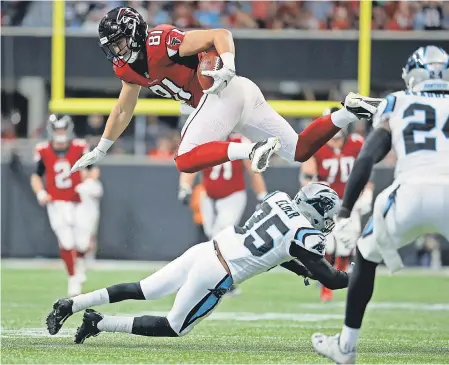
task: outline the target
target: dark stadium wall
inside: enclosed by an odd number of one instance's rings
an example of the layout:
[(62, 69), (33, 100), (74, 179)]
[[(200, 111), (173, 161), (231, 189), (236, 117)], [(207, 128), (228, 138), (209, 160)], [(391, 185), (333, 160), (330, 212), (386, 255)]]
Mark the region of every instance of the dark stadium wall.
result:
[[(237, 53), (236, 64), (239, 74), (258, 81), (265, 80), (288, 80), (292, 81), (325, 80), (341, 81), (357, 79), (358, 39), (268, 39), (258, 38), (250, 39), (235, 39)], [(50, 75), (50, 66), (49, 57), (36, 57), (29, 63), (29, 54), (51, 54), (51, 38), (43, 36), (34, 37), (1, 35), (1, 77), (41, 76), (49, 81)], [(401, 70), (410, 54), (421, 45), (435, 44), (449, 50), (449, 40), (434, 41), (427, 39), (400, 39), (394, 40), (374, 39), (372, 45), (372, 79), (375, 84), (401, 80)], [(69, 36), (66, 43), (66, 76), (70, 78), (86, 77), (105, 78), (113, 78), (113, 73), (110, 64), (97, 44), (97, 39), (93, 37), (83, 37)], [(11, 72), (10, 60), (14, 60), (13, 71), (14, 75), (6, 74), (6, 67)], [(289, 55), (285, 57), (278, 57), (279, 54)], [(79, 62), (81, 53), (83, 62)], [(384, 63), (388, 58), (388, 66)]]
[[(98, 259), (116, 259), (166, 261), (177, 257), (193, 244), (198, 243), (198, 232), (193, 223), (189, 208), (177, 201), (178, 171), (172, 166), (110, 165), (103, 165), (102, 170), (102, 181), (104, 185), (105, 195), (101, 205)], [(2, 238), (1, 248), (2, 257), (30, 258), (39, 257), (58, 257), (57, 242), (50, 228), (45, 208), (39, 206), (29, 186), (29, 176), (33, 167), (23, 165), (17, 159), (9, 163), (3, 163), (1, 167), (1, 199), (2, 209), (1, 230)], [(298, 190), (298, 169), (289, 167), (274, 167), (267, 170), (264, 174), (269, 191), (282, 190), (293, 196)], [(375, 196), (392, 181), (392, 169), (376, 169), (373, 178), (376, 183)], [(243, 219), (247, 219), (258, 202), (250, 191), (247, 207)], [(405, 263), (414, 264), (414, 247), (410, 246), (403, 251)]]

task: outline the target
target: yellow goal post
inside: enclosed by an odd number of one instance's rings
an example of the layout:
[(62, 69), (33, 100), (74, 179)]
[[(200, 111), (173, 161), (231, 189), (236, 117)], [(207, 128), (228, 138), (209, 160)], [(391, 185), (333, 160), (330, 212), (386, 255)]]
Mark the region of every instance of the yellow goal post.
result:
[[(53, 0), (53, 18), (51, 56), (51, 98), (49, 104), (50, 112), (80, 115), (86, 115), (94, 113), (109, 114), (116, 99), (106, 98), (65, 98), (65, 91), (65, 4), (65, 0)], [(370, 89), (371, 43), (371, 26), (372, 0), (361, 0), (360, 5), (360, 21), (358, 56), (358, 91), (364, 95), (369, 95)], [(280, 114), (287, 117), (313, 117), (321, 115), (325, 109), (340, 105), (339, 101), (305, 101), (283, 100), (268, 100), (269, 104)], [(178, 101), (166, 99), (150, 99), (140, 98), (135, 109), (135, 114), (142, 115), (159, 115), (163, 116), (180, 114), (180, 106)]]

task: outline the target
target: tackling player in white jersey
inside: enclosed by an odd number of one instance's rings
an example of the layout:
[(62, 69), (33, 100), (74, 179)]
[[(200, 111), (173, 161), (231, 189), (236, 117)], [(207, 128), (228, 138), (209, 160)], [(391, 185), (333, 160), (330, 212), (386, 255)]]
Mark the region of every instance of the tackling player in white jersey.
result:
[(212, 312), (231, 285), (245, 281), (276, 266), (281, 265), (299, 275), (319, 280), (323, 284), (333, 289), (344, 288), (348, 283), (348, 274), (334, 269), (323, 257), (325, 246), (325, 235), (331, 231), (334, 225), (333, 219), (340, 206), (338, 195), (328, 186), (313, 182), (301, 189), (293, 200), (285, 192), (275, 192), (268, 196), (243, 227), (231, 226), (225, 229), (210, 241), (193, 246), (182, 255), (152, 275), (139, 282), (120, 284), (68, 299), (60, 299), (53, 305), (53, 311), (47, 316), (47, 326), (50, 334), (56, 334), (69, 316), (92, 306), (117, 302), (129, 299), (146, 300), (154, 300), (176, 292), (176, 297), (172, 308), (166, 317), (151, 316), (131, 317), (105, 316), (91, 309), (86, 310), (82, 324), (75, 336), (75, 343), (83, 343), (86, 338), (97, 335), (100, 331), (111, 332), (123, 332), (147, 336), (156, 336), (175, 337), (184, 335), (191, 331), (193, 327)]
[(383, 159), (392, 147), (397, 156), (395, 179), (392, 185), (379, 194), (375, 202), (372, 216), (357, 243), (357, 247), (355, 265), (348, 291), (345, 321), (341, 334), (329, 337), (319, 333), (312, 335), (312, 343), (317, 352), (338, 363), (354, 363), (356, 358), (356, 347), (365, 310), (373, 292), (376, 267), (383, 260), (392, 273), (402, 268), (403, 264), (397, 250), (422, 235), (430, 233), (439, 233), (449, 239), (449, 228), (447, 216), (449, 205), (449, 164), (447, 160), (449, 153), (449, 56), (443, 49), (435, 46), (426, 46), (418, 49), (409, 59), (403, 71), (403, 77), (408, 91), (401, 91), (388, 95), (380, 105), (373, 121), (374, 130), (367, 140), (354, 166), (346, 188), (338, 222), (335, 229), (336, 233), (343, 231), (354, 204), (369, 178), (373, 165)]

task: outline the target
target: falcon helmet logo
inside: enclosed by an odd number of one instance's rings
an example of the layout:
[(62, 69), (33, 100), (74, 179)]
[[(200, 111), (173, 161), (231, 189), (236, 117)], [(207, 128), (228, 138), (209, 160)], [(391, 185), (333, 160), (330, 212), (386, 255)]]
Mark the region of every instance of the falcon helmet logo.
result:
[(129, 8), (121, 8), (118, 13), (117, 18), (117, 24), (128, 24), (127, 27), (132, 31), (132, 35), (134, 38), (135, 34), (137, 25), (140, 23), (139, 16), (139, 15)]

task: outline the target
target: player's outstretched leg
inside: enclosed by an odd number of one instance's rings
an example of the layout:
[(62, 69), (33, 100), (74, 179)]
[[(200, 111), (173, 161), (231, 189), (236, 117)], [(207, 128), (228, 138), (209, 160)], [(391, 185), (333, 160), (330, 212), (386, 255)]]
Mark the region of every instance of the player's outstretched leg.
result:
[(172, 328), (167, 318), (166, 317), (152, 316), (131, 317), (115, 316), (107, 316), (91, 309), (86, 309), (81, 326), (77, 330), (74, 341), (76, 344), (80, 344), (84, 343), (85, 339), (99, 335), (100, 332), (119, 332), (145, 336), (160, 337), (177, 337), (179, 336)]
[(321, 333), (316, 333), (312, 335), (312, 344), (315, 350), (320, 354), (338, 363), (345, 364), (354, 364), (356, 359), (356, 347), (358, 340), (361, 326), (366, 307), (372, 296), (374, 285), (376, 268), (378, 264), (367, 260), (363, 257), (358, 249), (356, 249), (356, 257), (353, 272), (349, 282), (346, 305), (345, 322), (341, 333), (334, 336), (327, 336)]
[(378, 106), (383, 99), (373, 98), (367, 97), (352, 93), (350, 93), (345, 97), (344, 108), (325, 116), (316, 119), (302, 132), (298, 136), (298, 141), (296, 145), (295, 156), (295, 161), (302, 162), (306, 161), (313, 155), (342, 128), (346, 127), (350, 123), (355, 122), (361, 118), (371, 118), (376, 111)]
[(53, 310), (49, 313), (46, 320), (47, 328), (50, 334), (53, 335), (57, 334), (64, 323), (72, 314), (80, 311), (92, 306), (118, 302), (125, 300), (145, 300), (139, 281), (135, 283), (127, 283), (115, 285), (110, 287), (97, 290), (89, 293), (83, 294), (70, 298), (59, 299), (53, 306)]
[(201, 245), (196, 245), (189, 249), (184, 254), (168, 264), (153, 274), (139, 282), (118, 284), (88, 293), (79, 295), (71, 298), (58, 300), (53, 306), (53, 310), (48, 314), (46, 322), (48, 330), (51, 335), (56, 335), (64, 323), (72, 314), (94, 306), (120, 302), (126, 300), (154, 300), (176, 292), (182, 286), (186, 279), (200, 248)]
[(192, 173), (203, 170), (205, 168), (219, 165), (228, 161), (250, 159), (252, 168), (256, 172), (260, 172), (265, 171), (268, 166), (270, 158), (274, 153), (278, 152), (281, 147), (278, 137), (273, 137), (254, 143), (220, 142), (209, 142), (195, 147), (187, 152), (178, 155), (175, 159), (176, 165), (179, 171), (188, 173)]

